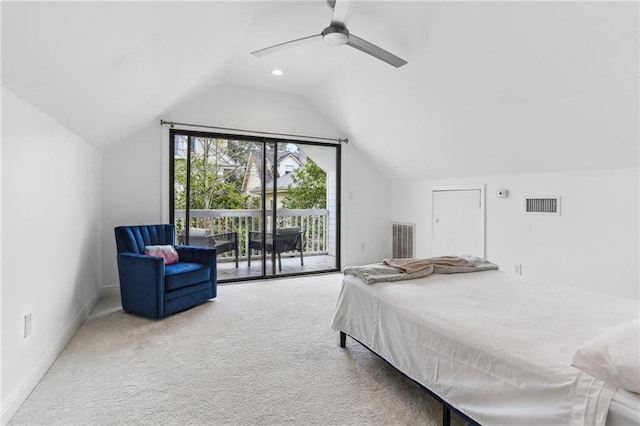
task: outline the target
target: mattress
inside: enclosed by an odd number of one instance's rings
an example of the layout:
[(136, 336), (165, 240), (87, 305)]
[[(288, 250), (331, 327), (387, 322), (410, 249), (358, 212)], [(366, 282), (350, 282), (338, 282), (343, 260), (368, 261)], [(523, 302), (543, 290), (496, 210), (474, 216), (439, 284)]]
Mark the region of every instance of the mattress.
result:
[(345, 276), (331, 327), (353, 337), (384, 358), (399, 370), (437, 394), (448, 403), (483, 425), (568, 425), (577, 426), (596, 425), (619, 426), (614, 422), (640, 416), (637, 400), (609, 385), (584, 373), (570, 365), (574, 353), (580, 345), (611, 327), (638, 317), (637, 301), (551, 285), (498, 271), (487, 271), (474, 273), (431, 276), (415, 280), (367, 285), (354, 276)]

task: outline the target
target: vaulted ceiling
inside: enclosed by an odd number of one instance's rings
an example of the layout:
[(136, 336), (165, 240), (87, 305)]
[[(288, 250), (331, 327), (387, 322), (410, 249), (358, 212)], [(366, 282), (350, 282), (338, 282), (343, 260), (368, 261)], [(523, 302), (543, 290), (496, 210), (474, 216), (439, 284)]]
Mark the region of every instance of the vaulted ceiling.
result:
[[(219, 86), (235, 86), (300, 95), (356, 144), (390, 179), (435, 178), (635, 167), (639, 167), (638, 2), (442, 2), (356, 1), (351, 9), (348, 30), (406, 59), (409, 65), (396, 69), (354, 49), (324, 45), (321, 40), (258, 59), (248, 52), (284, 41), (318, 33), (330, 22), (331, 12), (325, 1), (105, 2), (2, 2), (2, 84), (99, 148), (107, 150), (174, 107)], [(269, 73), (276, 66), (286, 73), (278, 79)]]

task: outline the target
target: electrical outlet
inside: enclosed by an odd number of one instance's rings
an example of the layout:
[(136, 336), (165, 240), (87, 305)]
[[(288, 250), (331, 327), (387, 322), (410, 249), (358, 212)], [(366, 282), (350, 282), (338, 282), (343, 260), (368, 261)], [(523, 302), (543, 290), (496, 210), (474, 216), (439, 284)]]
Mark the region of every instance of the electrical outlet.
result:
[(518, 275), (522, 275), (522, 265), (520, 264), (515, 264), (514, 267), (514, 273)]
[(31, 334), (32, 330), (32, 313), (27, 313), (24, 317), (24, 338), (26, 339)]

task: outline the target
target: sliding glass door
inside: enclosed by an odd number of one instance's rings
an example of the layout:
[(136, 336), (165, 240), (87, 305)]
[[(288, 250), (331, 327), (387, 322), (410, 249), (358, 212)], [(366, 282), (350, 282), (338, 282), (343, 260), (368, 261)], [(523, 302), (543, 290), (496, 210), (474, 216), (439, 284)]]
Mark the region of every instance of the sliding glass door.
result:
[(333, 145), (176, 130), (170, 130), (171, 162), (171, 221), (176, 224), (177, 243), (216, 248), (218, 253), (218, 279), (220, 283), (282, 275), (292, 275), (339, 270), (339, 184), (340, 146)]

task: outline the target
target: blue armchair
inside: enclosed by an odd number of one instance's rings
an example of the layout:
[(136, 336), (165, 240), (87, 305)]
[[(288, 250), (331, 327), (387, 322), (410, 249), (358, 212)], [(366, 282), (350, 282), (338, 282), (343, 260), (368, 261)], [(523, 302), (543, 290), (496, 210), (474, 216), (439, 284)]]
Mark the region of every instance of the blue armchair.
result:
[(115, 228), (115, 236), (117, 248), (117, 259), (123, 310), (130, 313), (153, 318), (160, 318), (190, 308), (217, 296), (216, 259), (216, 248), (184, 246), (175, 246), (179, 259), (178, 263), (165, 265), (162, 258), (145, 255), (145, 245), (175, 245), (175, 226), (170, 224), (157, 224), (159, 225), (121, 226)]

